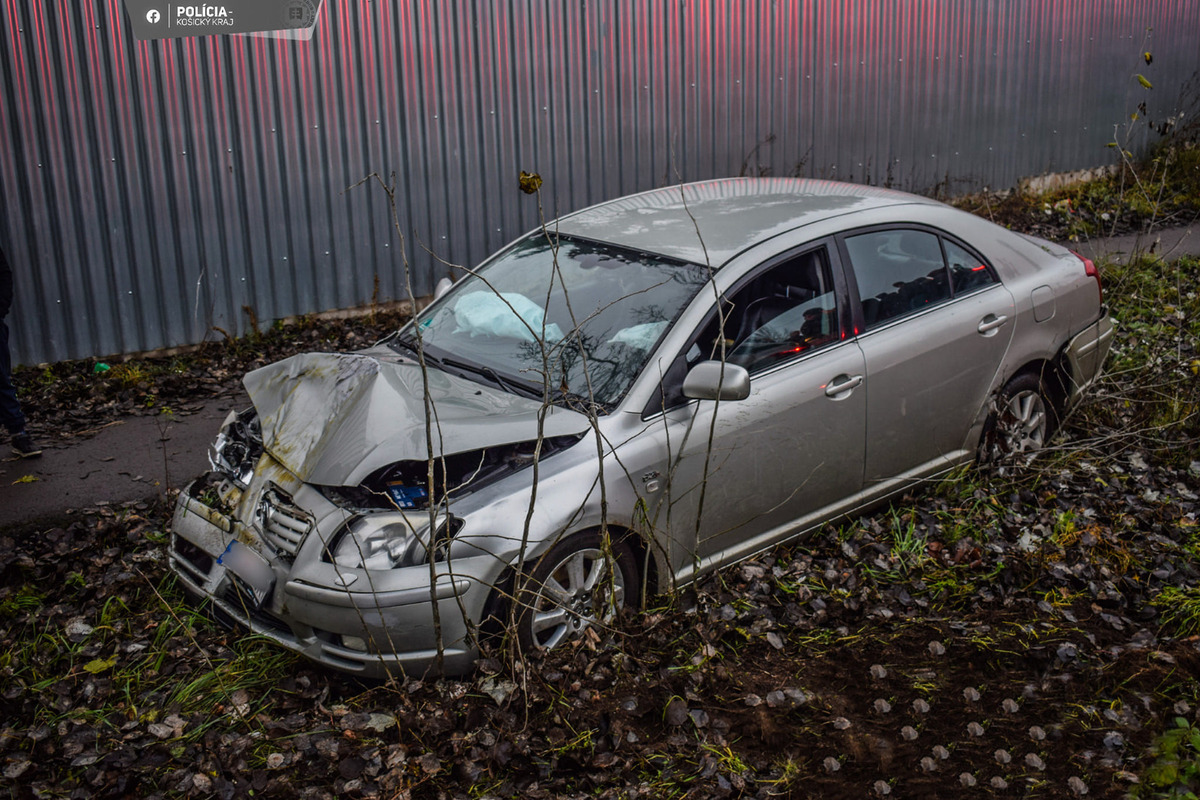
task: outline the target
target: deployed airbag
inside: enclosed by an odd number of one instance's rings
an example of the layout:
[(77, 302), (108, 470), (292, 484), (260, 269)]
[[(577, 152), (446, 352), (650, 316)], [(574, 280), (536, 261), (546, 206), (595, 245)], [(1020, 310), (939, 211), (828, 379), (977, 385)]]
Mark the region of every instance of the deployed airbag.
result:
[(641, 350), (649, 350), (658, 339), (668, 324), (667, 320), (658, 322), (644, 323), (625, 328), (621, 330), (609, 340), (611, 343), (622, 344)]
[[(542, 333), (544, 321), (544, 309), (520, 293), (499, 293), (478, 291), (465, 294), (455, 304), (453, 310), (456, 325), (455, 333), (465, 333), (473, 337), (482, 335), (504, 337), (532, 342), (538, 340)], [(545, 341), (559, 341), (564, 337), (558, 324), (551, 323), (545, 326)]]

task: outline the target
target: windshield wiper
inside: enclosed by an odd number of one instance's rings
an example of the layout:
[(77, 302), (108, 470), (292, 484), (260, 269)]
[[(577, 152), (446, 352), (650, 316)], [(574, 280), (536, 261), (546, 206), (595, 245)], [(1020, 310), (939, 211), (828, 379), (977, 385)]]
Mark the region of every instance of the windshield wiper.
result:
[(425, 363), (436, 366), (442, 364), (442, 360), (430, 354), (427, 348), (422, 346), (414, 339), (397, 334), (393, 340), (388, 343), (389, 347), (396, 349), (400, 347), (410, 351), (419, 358), (423, 356)]
[(529, 384), (502, 376), (490, 367), (474, 364), (445, 357), (440, 364), (444, 367), (451, 367), (484, 377), (497, 386), (512, 393), (534, 398), (542, 398), (542, 391)]

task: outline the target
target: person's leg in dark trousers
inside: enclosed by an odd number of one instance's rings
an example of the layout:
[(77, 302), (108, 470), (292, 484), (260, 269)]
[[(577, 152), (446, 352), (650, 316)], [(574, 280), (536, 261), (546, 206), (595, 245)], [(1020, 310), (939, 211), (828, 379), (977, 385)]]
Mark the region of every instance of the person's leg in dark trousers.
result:
[(9, 333), (7, 325), (4, 319), (0, 317), (0, 421), (11, 435), (24, 431), (25, 425), (25, 419), (16, 396), (16, 392), (11, 379), (11, 358), (9, 350)]
[(12, 437), (12, 447), (14, 452), (23, 457), (35, 456), (41, 452), (32, 442), (25, 430), (26, 421), (17, 397), (11, 377), (12, 372), (9, 345), (9, 329), (4, 319), (0, 317), (0, 422)]

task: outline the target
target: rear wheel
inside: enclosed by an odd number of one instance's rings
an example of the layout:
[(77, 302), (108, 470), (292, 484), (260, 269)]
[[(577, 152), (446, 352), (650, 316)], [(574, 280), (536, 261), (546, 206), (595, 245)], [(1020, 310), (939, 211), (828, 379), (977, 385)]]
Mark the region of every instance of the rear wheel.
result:
[(980, 461), (989, 464), (1002, 464), (1017, 461), (1030, 462), (1036, 453), (1044, 448), (1055, 431), (1058, 422), (1055, 407), (1042, 379), (1034, 373), (1025, 373), (1015, 377), (1001, 390), (986, 424), (980, 446)]
[(637, 593), (637, 568), (632, 550), (622, 541), (603, 538), (599, 532), (584, 531), (563, 539), (538, 560), (518, 597), (517, 634), (522, 650), (550, 649), (579, 636), (590, 627), (607, 624)]

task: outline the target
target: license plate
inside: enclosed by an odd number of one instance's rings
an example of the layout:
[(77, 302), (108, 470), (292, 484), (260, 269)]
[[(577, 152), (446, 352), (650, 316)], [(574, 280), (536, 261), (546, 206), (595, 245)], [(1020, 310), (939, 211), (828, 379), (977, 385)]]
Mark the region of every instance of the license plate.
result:
[(243, 599), (251, 606), (251, 610), (258, 610), (270, 595), (275, 581), (274, 573), (269, 563), (259, 554), (237, 540), (232, 540), (216, 562), (225, 567)]

